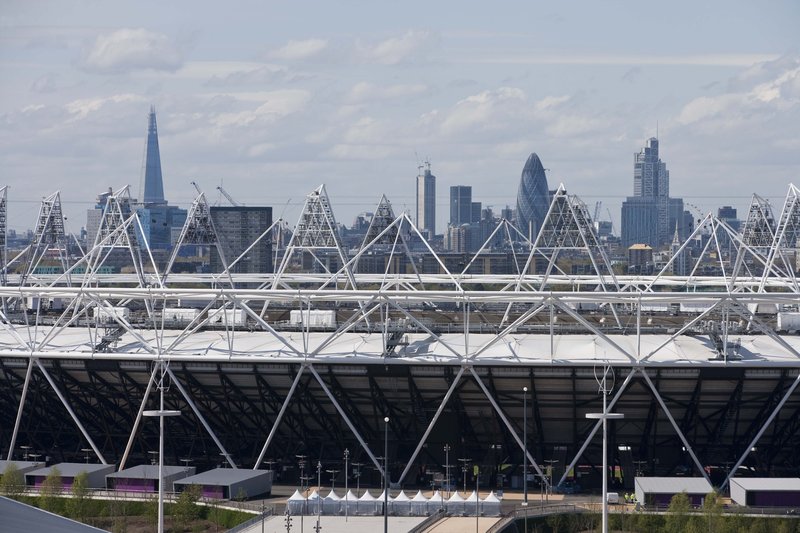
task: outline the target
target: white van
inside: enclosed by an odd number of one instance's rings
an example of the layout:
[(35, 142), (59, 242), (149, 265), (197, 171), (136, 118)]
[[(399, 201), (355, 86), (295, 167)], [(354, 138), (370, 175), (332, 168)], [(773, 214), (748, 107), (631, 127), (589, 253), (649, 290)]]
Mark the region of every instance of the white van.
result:
[(610, 504), (619, 504), (620, 498), (618, 493), (614, 492), (608, 492), (607, 495), (607, 503)]

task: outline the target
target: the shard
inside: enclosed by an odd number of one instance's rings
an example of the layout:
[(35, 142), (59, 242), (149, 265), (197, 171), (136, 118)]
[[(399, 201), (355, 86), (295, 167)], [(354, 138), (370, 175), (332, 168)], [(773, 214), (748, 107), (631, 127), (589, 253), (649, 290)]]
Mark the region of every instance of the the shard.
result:
[(518, 193), (515, 219), (518, 229), (531, 240), (535, 239), (548, 211), (550, 200), (549, 190), (545, 170), (540, 159), (536, 153), (532, 153), (527, 160), (522, 171)]
[(146, 206), (167, 205), (164, 196), (162, 173), (155, 110), (152, 105), (149, 114), (145, 163), (144, 186), (142, 201)]

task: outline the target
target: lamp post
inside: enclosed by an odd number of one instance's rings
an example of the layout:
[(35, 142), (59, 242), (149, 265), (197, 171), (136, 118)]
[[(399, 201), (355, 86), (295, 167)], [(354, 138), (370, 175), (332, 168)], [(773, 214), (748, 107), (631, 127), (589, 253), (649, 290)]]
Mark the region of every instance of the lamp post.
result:
[(554, 465), (560, 461), (553, 459), (544, 460), (544, 462), (548, 464), (547, 472), (548, 482), (547, 488), (548, 492), (547, 491), (548, 500), (549, 502), (549, 495), (552, 494), (552, 483), (554, 471)]
[(464, 492), (466, 495), (466, 489), (467, 467), (468, 463), (472, 461), (472, 459), (470, 458), (459, 458), (458, 461), (463, 463), (462, 467), (463, 477), (463, 482)]
[(524, 492), (522, 505), (527, 507), (528, 503), (527, 476), (527, 393), (528, 389), (527, 387), (523, 387), (523, 446), (523, 488)]
[(348, 465), (349, 456), (350, 454), (349, 449), (346, 448), (344, 451), (344, 456), (345, 466), (344, 470), (345, 474), (345, 515), (346, 523), (348, 520), (348, 509), (349, 505), (348, 500), (348, 476), (349, 478)]
[[(450, 478), (449, 450), (450, 451), (452, 447), (448, 444), (445, 444), (443, 449), (446, 455), (445, 461), (445, 465), (446, 475), (445, 481), (448, 493), (449, 498)], [(442, 493), (444, 493), (444, 486), (442, 489)]]
[(356, 510), (357, 516), (359, 512), (360, 492), (360, 482), (361, 468), (365, 464), (360, 462), (355, 462), (351, 464), (355, 469), (355, 475), (357, 480), (356, 505)]
[(145, 410), (142, 415), (149, 417), (159, 417), (159, 450), (158, 455), (159, 459), (158, 480), (158, 488), (159, 492), (158, 499), (158, 533), (163, 533), (164, 529), (164, 519), (163, 500), (164, 496), (163, 481), (163, 463), (164, 441), (164, 417), (180, 416), (181, 412), (177, 410), (164, 410), (164, 388), (165, 367), (163, 361), (161, 364), (161, 378), (158, 387), (160, 391), (160, 410)]
[(607, 447), (607, 419), (615, 420), (624, 418), (624, 414), (618, 413), (608, 413), (607, 408), (607, 395), (609, 391), (607, 385), (607, 378), (612, 369), (607, 364), (603, 370), (603, 379), (598, 381), (603, 399), (603, 413), (587, 413), (585, 418), (592, 419), (598, 419), (602, 420), (603, 432), (603, 439), (602, 452), (603, 456), (602, 491), (602, 533), (608, 533), (608, 512), (607, 489), (608, 468)]
[(85, 461), (87, 465), (89, 461), (89, 453), (93, 450), (90, 448), (82, 448), (81, 451), (84, 452), (85, 456)]
[(385, 437), (384, 470), (384, 533), (388, 533), (388, 499), (389, 483), (388, 460), (388, 427), (389, 417), (384, 417), (385, 427)]
[(321, 529), (320, 521), (322, 500), (321, 497), (321, 473), (322, 467), (321, 462), (322, 461), (318, 460), (317, 470), (318, 476), (318, 488), (317, 493), (318, 497), (317, 502), (317, 517), (315, 529), (316, 533), (320, 533)]

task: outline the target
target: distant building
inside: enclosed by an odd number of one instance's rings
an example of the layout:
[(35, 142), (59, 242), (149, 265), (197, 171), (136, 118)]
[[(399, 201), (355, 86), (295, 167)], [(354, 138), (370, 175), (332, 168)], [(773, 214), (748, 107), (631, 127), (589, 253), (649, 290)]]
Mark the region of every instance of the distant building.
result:
[(144, 187), (140, 194), (141, 201), (136, 208), (142, 227), (143, 235), (151, 249), (168, 249), (173, 245), (173, 228), (181, 228), (185, 222), (187, 214), (187, 210), (174, 206), (169, 206), (163, 191), (163, 181), (155, 111), (152, 106), (148, 119), (148, 128), (145, 161)]
[[(226, 263), (230, 265), (254, 242), (272, 225), (272, 207), (264, 207), (236, 206), (226, 207), (211, 207), (211, 217), (222, 247)], [(231, 269), (231, 273), (268, 273), (273, 271), (272, 242), (271, 235), (266, 235)], [(211, 252), (211, 271), (217, 273), (224, 270), (222, 262), (216, 250), (213, 246)]]
[(537, 154), (533, 152), (527, 160), (523, 169), (518, 191), (515, 221), (517, 228), (531, 239), (535, 239), (544, 221), (550, 202), (550, 195), (545, 170)]
[(431, 172), (430, 167), (430, 163), (426, 162), (423, 172), (416, 177), (416, 225), (420, 231), (427, 231), (429, 239), (432, 239), (436, 233), (435, 229), (436, 207), (436, 178)]
[(452, 226), (458, 226), (472, 222), (472, 186), (457, 185), (450, 187), (450, 213), (449, 224)]
[(659, 140), (651, 137), (642, 150), (634, 155), (634, 195), (623, 202), (621, 236), (622, 244), (627, 247), (636, 243), (646, 243), (654, 247), (671, 242), (672, 235), (677, 223), (680, 239), (688, 238), (693, 228), (686, 226), (687, 218), (684, 211), (683, 199), (669, 197), (669, 171), (659, 155)]
[(653, 258), (653, 248), (646, 244), (638, 243), (628, 247), (628, 271), (636, 273), (648, 273), (652, 270)]

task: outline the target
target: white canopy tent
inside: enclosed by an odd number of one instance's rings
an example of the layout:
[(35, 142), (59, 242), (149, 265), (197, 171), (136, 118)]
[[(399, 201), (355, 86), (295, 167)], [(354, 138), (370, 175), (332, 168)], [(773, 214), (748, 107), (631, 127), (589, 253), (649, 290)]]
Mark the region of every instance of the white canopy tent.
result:
[(401, 491), (397, 496), (390, 500), (390, 510), (392, 514), (400, 516), (409, 516), (411, 509), (411, 501), (402, 489)]
[(495, 494), (492, 490), (483, 500), (480, 505), (482, 514), (486, 516), (499, 516), (501, 513), (501, 501)]
[(323, 500), (323, 514), (330, 515), (335, 515), (339, 514), (341, 499), (332, 489), (328, 494)]
[(455, 515), (463, 515), (465, 509), (464, 498), (460, 495), (458, 491), (454, 491), (450, 498), (447, 501), (446, 506), (446, 510), (448, 514)]
[(378, 501), (367, 489), (357, 502), (357, 514), (360, 515), (370, 516), (379, 514), (382, 510), (382, 500)]
[(424, 516), (428, 514), (429, 501), (419, 489), (417, 493), (411, 500), (410, 505), (410, 514), (413, 516)]
[(317, 514), (319, 507), (320, 512), (322, 510), (323, 500), (319, 495), (316, 489), (307, 497), (306, 513), (311, 514)]
[(480, 501), (479, 496), (476, 491), (473, 490), (464, 503), (464, 512), (465, 514), (474, 516), (479, 513), (480, 509)]
[(287, 503), (287, 507), (291, 515), (298, 515), (304, 512), (306, 502), (306, 498), (297, 490), (294, 490), (296, 491), (288, 498)]
[(353, 490), (348, 490), (344, 497), (340, 503), (340, 513), (345, 513), (345, 509), (348, 515), (357, 514), (357, 509), (359, 501), (358, 497), (351, 491)]

